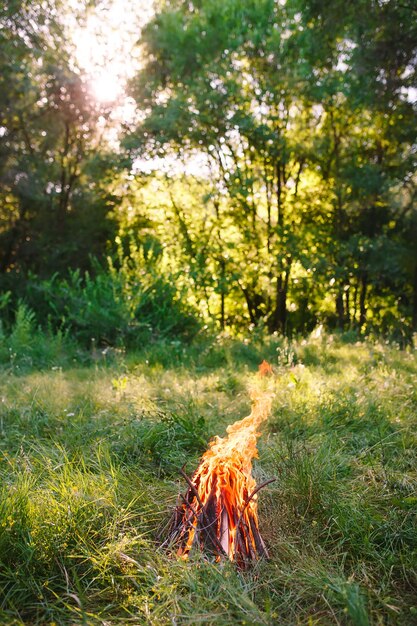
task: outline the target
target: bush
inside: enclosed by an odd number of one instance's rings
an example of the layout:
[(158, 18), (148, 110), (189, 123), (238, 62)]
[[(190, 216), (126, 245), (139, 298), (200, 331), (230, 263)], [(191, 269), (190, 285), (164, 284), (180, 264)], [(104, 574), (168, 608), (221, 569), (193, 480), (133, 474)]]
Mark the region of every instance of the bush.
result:
[(0, 362), (8, 364), (14, 369), (25, 369), (32, 366), (45, 367), (64, 364), (72, 359), (76, 352), (76, 346), (69, 341), (67, 334), (60, 330), (54, 333), (50, 328), (43, 330), (38, 326), (35, 313), (23, 302), (19, 302), (15, 316), (15, 320), (10, 333), (6, 334), (1, 324), (0, 327)]
[(22, 301), (14, 305), (10, 294), (6, 294), (1, 301), (4, 323), (0, 330), (4, 334), (4, 327), (9, 330), (8, 345), (13, 350), (17, 347), (32, 350), (38, 325), (52, 338), (52, 334), (58, 342), (69, 334), (84, 347), (89, 348), (93, 342), (99, 345), (138, 347), (161, 338), (191, 339), (198, 331), (199, 325), (191, 309), (181, 300), (174, 284), (154, 273), (141, 271), (124, 263), (119, 270), (109, 261), (108, 268), (104, 269), (96, 264), (94, 276), (87, 272), (83, 274), (78, 270), (70, 271), (66, 279), (56, 274), (50, 278), (41, 280), (31, 274), (22, 289)]

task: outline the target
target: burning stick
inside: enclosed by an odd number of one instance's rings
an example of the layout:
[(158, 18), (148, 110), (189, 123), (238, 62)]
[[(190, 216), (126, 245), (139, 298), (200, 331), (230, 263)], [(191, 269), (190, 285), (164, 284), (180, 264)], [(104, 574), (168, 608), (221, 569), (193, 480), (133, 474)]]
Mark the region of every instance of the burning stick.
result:
[[(258, 491), (275, 479), (270, 479), (257, 486), (252, 474), (252, 459), (257, 457), (256, 441), (259, 435), (258, 427), (269, 416), (272, 399), (272, 391), (263, 389), (260, 378), (251, 391), (252, 410), (249, 416), (235, 423), (227, 428), (228, 435), (224, 438), (216, 437), (203, 457), (194, 475), (190, 478), (181, 470), (189, 488), (177, 506), (172, 518), (169, 536), (169, 541), (178, 544), (178, 554), (185, 560), (194, 544), (214, 554), (218, 561), (223, 555), (243, 566), (255, 558), (268, 555), (265, 545), (258, 528), (257, 497)], [(265, 361), (260, 365), (258, 376), (263, 377), (273, 373), (270, 365)]]

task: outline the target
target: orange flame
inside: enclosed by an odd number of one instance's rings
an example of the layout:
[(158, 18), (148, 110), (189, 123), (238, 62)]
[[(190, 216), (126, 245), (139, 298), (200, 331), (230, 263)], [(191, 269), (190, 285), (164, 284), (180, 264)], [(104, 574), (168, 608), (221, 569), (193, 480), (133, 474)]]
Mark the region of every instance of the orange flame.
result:
[[(222, 438), (217, 436), (210, 444), (189, 484), (190, 488), (184, 501), (178, 511), (179, 515), (177, 526), (180, 546), (177, 554), (186, 559), (194, 543), (204, 548), (209, 544), (219, 561), (221, 555), (227, 555), (232, 561), (236, 560), (242, 562), (266, 553), (265, 545), (259, 533), (258, 524), (256, 482), (252, 475), (252, 459), (258, 456), (256, 443), (259, 435), (259, 426), (270, 414), (273, 393), (262, 385), (260, 378), (251, 390), (252, 409), (250, 415), (228, 427), (226, 437)], [(259, 369), (259, 376), (273, 373), (271, 366), (264, 360)]]

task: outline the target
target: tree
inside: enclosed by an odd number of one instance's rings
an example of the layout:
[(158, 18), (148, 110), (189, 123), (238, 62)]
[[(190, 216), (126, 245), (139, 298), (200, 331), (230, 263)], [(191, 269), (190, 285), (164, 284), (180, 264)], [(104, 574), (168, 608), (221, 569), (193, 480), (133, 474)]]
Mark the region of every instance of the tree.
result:
[(2, 184), (0, 199), (0, 270), (4, 273), (33, 271), (49, 274), (72, 265), (87, 267), (89, 254), (102, 253), (113, 227), (108, 217), (117, 199), (107, 189), (109, 169), (114, 169), (108, 149), (101, 141), (100, 119), (107, 113), (91, 99), (83, 75), (71, 67), (68, 48), (65, 44), (65, 35), (62, 4), (52, 2), (11, 2), (4, 6), (0, 68), (1, 115), (0, 120), (0, 177)]
[(310, 147), (309, 137), (318, 121), (307, 102), (302, 102), (292, 87), (291, 69), (287, 62), (291, 55), (285, 37), (287, 14), (271, 0), (245, 2), (210, 0), (200, 4), (182, 3), (166, 5), (145, 30), (144, 39), (147, 63), (134, 86), (139, 106), (149, 113), (129, 144), (160, 155), (173, 148), (182, 153), (198, 150), (205, 154), (213, 183), (212, 198), (230, 227), (220, 234), (220, 246), (233, 252), (228, 261), (228, 270), (233, 276), (245, 301), (250, 322), (256, 324), (264, 319), (270, 330), (285, 331), (287, 323), (287, 299), (292, 266), (298, 260), (304, 213), (309, 211), (297, 198)]
[[(415, 112), (416, 100), (410, 87), (415, 84), (417, 44), (416, 13), (411, 3), (379, 2), (364, 0), (347, 6), (343, 2), (324, 3), (319, 0), (312, 0), (300, 6), (303, 29), (300, 37), (305, 45), (300, 47), (316, 81), (310, 81), (307, 88), (323, 109), (323, 123), (318, 144), (318, 162), (324, 181), (334, 189), (334, 202), (331, 262), (328, 267), (333, 273), (337, 319), (341, 328), (353, 323), (362, 328), (366, 321), (369, 301), (374, 318), (382, 304), (378, 296), (385, 291), (385, 299), (401, 302), (411, 278), (407, 278), (399, 261), (405, 242), (398, 237), (398, 224), (406, 215), (392, 194), (400, 195), (410, 186), (416, 166), (415, 147), (416, 139)], [(376, 298), (369, 297), (374, 290)]]

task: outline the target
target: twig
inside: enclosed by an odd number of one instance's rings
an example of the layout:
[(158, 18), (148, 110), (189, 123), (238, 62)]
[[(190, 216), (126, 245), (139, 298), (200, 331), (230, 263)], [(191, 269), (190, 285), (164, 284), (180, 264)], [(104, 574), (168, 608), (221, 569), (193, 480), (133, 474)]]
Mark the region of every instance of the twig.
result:
[(277, 480), (276, 478), (272, 478), (265, 481), (259, 485), (254, 489), (250, 495), (246, 500), (244, 504), (237, 523), (236, 530), (237, 531), (242, 520), (242, 518), (247, 507), (250, 502), (257, 493), (263, 488), (267, 485)]
[(204, 507), (200, 498), (197, 490), (195, 486), (191, 480), (181, 467), (180, 472), (182, 476), (183, 476), (190, 488), (192, 492), (195, 496), (201, 508), (201, 513), (205, 520), (208, 525), (207, 529), (211, 540), (216, 548), (223, 556), (228, 556), (224, 550), (216, 536), (212, 537), (211, 529), (210, 527), (212, 524), (206, 515)]

